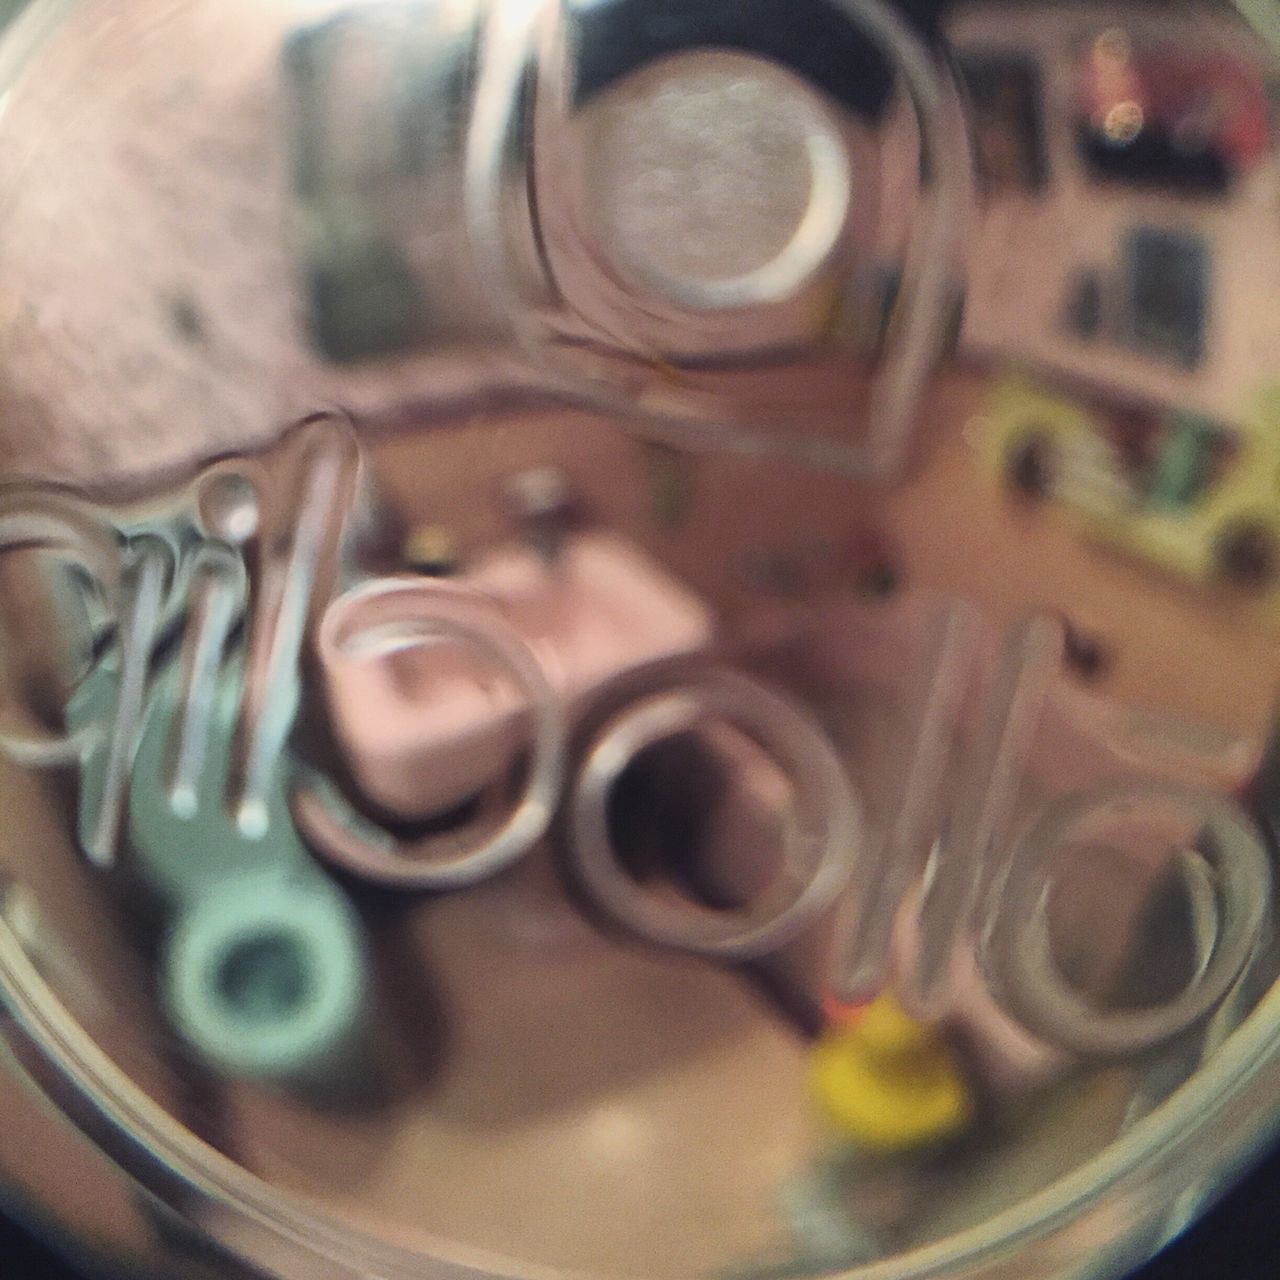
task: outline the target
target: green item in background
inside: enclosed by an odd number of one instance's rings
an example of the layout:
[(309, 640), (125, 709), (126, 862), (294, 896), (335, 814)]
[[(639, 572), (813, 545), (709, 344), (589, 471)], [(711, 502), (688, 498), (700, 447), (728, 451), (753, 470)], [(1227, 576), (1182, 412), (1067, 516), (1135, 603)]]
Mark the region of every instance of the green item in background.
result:
[(1204, 488), (1212, 462), (1219, 429), (1209, 419), (1190, 413), (1178, 413), (1170, 422), (1164, 444), (1157, 461), (1150, 492), (1151, 504), (1167, 509), (1182, 510), (1192, 506)]
[(646, 460), (650, 486), (653, 519), (663, 531), (674, 532), (682, 528), (690, 517), (695, 495), (695, 462), (691, 455), (684, 451), (662, 443), (653, 442), (645, 444)]
[[(192, 803), (175, 805), (170, 795), (168, 771), (182, 675), (182, 661), (173, 659), (157, 680), (131, 776), (125, 863), (158, 897), (173, 917), (161, 957), (160, 984), (168, 1016), (177, 1033), (211, 1068), (229, 1076), (251, 1078), (324, 1097), (357, 1095), (372, 1075), (368, 1050), (371, 995), (368, 960), (361, 921), (342, 893), (316, 865), (298, 835), (288, 807), (288, 764), (282, 760), (269, 802), (267, 833), (258, 840), (241, 833), (228, 802), (228, 784), (243, 678), (238, 661), (220, 672), (206, 752)], [(98, 664), (79, 688), (67, 713), (71, 725), (109, 724), (119, 678), (109, 657)], [(90, 796), (99, 784), (106, 753), (104, 732), (82, 760), (82, 786)]]

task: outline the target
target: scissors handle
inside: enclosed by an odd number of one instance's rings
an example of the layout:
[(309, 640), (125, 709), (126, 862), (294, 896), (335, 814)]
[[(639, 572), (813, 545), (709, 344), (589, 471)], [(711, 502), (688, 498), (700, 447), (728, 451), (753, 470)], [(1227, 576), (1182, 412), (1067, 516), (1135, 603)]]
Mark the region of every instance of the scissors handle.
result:
[[(863, 849), (862, 807), (845, 767), (821, 724), (785, 693), (732, 670), (715, 670), (659, 687), (615, 716), (590, 743), (574, 784), (570, 805), (568, 857), (578, 879), (597, 907), (617, 925), (648, 941), (685, 952), (730, 961), (758, 959), (796, 940), (832, 906), (858, 869)], [(784, 852), (784, 873), (775, 885), (741, 910), (707, 912), (673, 904), (639, 883), (625, 870), (611, 826), (610, 810), (619, 783), (628, 768), (648, 750), (719, 719), (744, 734), (789, 777), (796, 799), (796, 818)]]

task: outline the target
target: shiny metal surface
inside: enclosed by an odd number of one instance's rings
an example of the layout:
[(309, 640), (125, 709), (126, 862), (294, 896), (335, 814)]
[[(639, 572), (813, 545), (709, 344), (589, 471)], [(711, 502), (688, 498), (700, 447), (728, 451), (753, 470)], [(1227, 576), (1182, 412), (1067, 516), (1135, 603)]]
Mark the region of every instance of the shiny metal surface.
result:
[[(858, 868), (852, 852), (862, 844), (858, 803), (845, 770), (816, 723), (778, 692), (728, 672), (710, 672), (682, 686), (649, 694), (626, 708), (592, 740), (575, 783), (571, 806), (573, 867), (593, 897), (612, 920), (652, 942), (701, 955), (738, 960), (765, 956), (794, 939), (832, 904)], [(689, 908), (674, 908), (645, 893), (622, 867), (610, 835), (610, 808), (623, 774), (647, 751), (706, 723), (726, 723), (746, 733), (787, 774), (796, 796), (795, 811), (787, 825), (778, 881), (742, 912), (719, 912), (698, 920)]]
[[(804, 272), (767, 304), (707, 328), (703, 309), (630, 291), (599, 264), (581, 205), (590, 146), (576, 134), (609, 108), (574, 100), (581, 35), (576, 11), (555, 4), (487, 7), (469, 4), (318, 6), (226, 13), (192, 37), (235, 47), (241, 80), (205, 66), (136, 68), (135, 81), (102, 103), (101, 124), (129, 135), (134, 173), (111, 173), (107, 152), (74, 154), (91, 142), (71, 134), (43, 143), (45, 160), (15, 219), (40, 244), (40, 184), (55, 180), (57, 149), (101, 179), (71, 212), (82, 238), (10, 264), (15, 297), (92, 278), (94, 307), (44, 316), (38, 303), (19, 308), (12, 352), (22, 415), (39, 412), (47, 434), (38, 451), (56, 475), (132, 474), (127, 447), (144, 441), (120, 415), (126, 398), (141, 395), (168, 427), (146, 450), (158, 467), (190, 461), (200, 453), (258, 443), (262, 416), (299, 416), (329, 398), (376, 419), (496, 389), (543, 389), (642, 418), (671, 439), (812, 455), (813, 461), (889, 472), (904, 456), (919, 379), (938, 352), (956, 292), (953, 266), (969, 200), (966, 137), (955, 129), (944, 77), (906, 27), (875, 2), (848, 6), (849, 19), (906, 68), (909, 96), (923, 123), (918, 145), (906, 115), (873, 133), (862, 123), (817, 123), (834, 109), (796, 100), (821, 187), (810, 206), (829, 243), (843, 203), (844, 169), (866, 167), (865, 191), (876, 187), (876, 152), (888, 146), (908, 173), (921, 145), (936, 166), (901, 296), (901, 331), (886, 351), (866, 446), (852, 452), (844, 439), (855, 405), (831, 414), (804, 403), (756, 406), (756, 391), (735, 377), (653, 377), (653, 363), (692, 354), (715, 361), (774, 347), (784, 364), (840, 354), (861, 361), (857, 345), (826, 326), (852, 282), (846, 268), (814, 293)], [(154, 268), (170, 309), (134, 332), (119, 329), (112, 311), (138, 304)], [(741, 149), (701, 168), (704, 187), (731, 182), (751, 154)], [(66, 343), (60, 394), (43, 406), (47, 356)], [(713, 243), (720, 214), (690, 207), (704, 243)], [(246, 79), (281, 81), (284, 104), (245, 89)], [(788, 427), (799, 418), (825, 423), (821, 439), (807, 444)], [(38, 133), (48, 105), (36, 94), (22, 108)], [(667, 252), (659, 225), (630, 254)], [(307, 341), (291, 327), (300, 272)], [(118, 407), (105, 421), (89, 404), (114, 388)], [(197, 235), (207, 268), (191, 273), (183, 259)], [(93, 29), (91, 6), (70, 16), (68, 31)], [(693, 55), (683, 80), (720, 74)], [(765, 63), (750, 72), (758, 84), (783, 83)], [(364, 369), (377, 356), (400, 356), (399, 368)], [(662, 151), (681, 164), (674, 134)], [(168, 160), (186, 151), (193, 163), (175, 168)], [(137, 238), (137, 253), (110, 248)], [(174, 39), (188, 18), (172, 14)]]
[[(1280, 1042), (1268, 741), (1279, 674), (1272, 552), (1280, 351), (1266, 331), (1280, 147), (1259, 121), (1276, 49), (1229, 5), (954, 5), (926, 32), (884, 0), (813, 0), (786, 14), (751, 5), (485, 0), (35, 0), (0, 37), (0, 633), (4, 665), (0, 927), (1, 1176), (113, 1259), (198, 1274), (312, 1278), (819, 1275), (875, 1280), (1044, 1280), (1119, 1276), (1192, 1218), (1273, 1131)], [(321, 688), (325, 659), (460, 649), (514, 708), (475, 796), (426, 752), (419, 806), (390, 812), (350, 763)], [(812, 1038), (886, 990), (955, 1050), (979, 1120), (951, 1146), (890, 1159), (838, 1152), (811, 1099)], [(652, 573), (697, 607), (695, 654), (628, 670), (623, 646), (573, 695), (548, 635), (567, 624), (575, 550), (594, 537), (624, 550), (611, 573)], [(229, 938), (255, 944), (294, 912), (332, 1016), (314, 1039), (237, 1037), (212, 1005)], [(505, 584), (547, 631), (522, 638), (475, 587), (404, 574), (419, 528), (451, 549), (428, 573), (537, 561)], [(108, 677), (114, 711), (73, 724), (85, 670)], [(1187, 114), (1178, 95), (1201, 80), (1217, 89)], [(288, 869), (253, 878), (287, 844)]]
[(372, 583), (338, 600), (326, 618), (319, 644), (357, 663), (383, 653), (446, 641), (462, 644), (514, 680), (529, 724), (530, 757), (525, 785), (507, 817), (493, 831), (483, 831), (470, 842), (422, 840), (416, 848), (404, 844), (357, 813), (326, 780), (303, 776), (291, 799), (300, 830), (323, 857), (354, 874), (385, 885), (417, 889), (453, 889), (487, 878), (521, 858), (544, 836), (554, 816), (563, 775), (566, 731), (563, 715), (543, 671), (526, 644), (485, 597), (443, 584), (390, 580)]

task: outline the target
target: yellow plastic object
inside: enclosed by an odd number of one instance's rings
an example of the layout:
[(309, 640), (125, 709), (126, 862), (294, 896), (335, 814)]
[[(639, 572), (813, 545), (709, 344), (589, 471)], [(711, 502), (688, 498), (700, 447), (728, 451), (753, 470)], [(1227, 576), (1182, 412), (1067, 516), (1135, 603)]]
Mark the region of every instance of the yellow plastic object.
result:
[[(1014, 375), (998, 381), (990, 394), (985, 413), (984, 429), (975, 441), (983, 469), (1002, 485), (1061, 504), (1083, 516), (1105, 520), (1138, 505), (1140, 497), (1127, 477), (1121, 456), (1108, 439), (1104, 421), (1079, 403), (1043, 389), (1024, 377)], [(1037, 493), (1023, 484), (1025, 467), (1033, 458), (1043, 470), (1044, 489)]]
[(1016, 377), (999, 382), (989, 401), (984, 432), (975, 441), (983, 468), (1003, 484), (1015, 486), (1039, 469), (1046, 484), (1039, 496), (1072, 513), (1087, 536), (1171, 573), (1204, 585), (1236, 583), (1264, 601), (1270, 614), (1280, 619), (1280, 387), (1262, 388), (1245, 417), (1227, 430), (1234, 443), (1230, 457), (1189, 504), (1171, 510), (1144, 491), (1138, 479), (1128, 475), (1100, 417), (1080, 405)]
[(907, 1151), (942, 1141), (967, 1126), (972, 1113), (971, 1096), (947, 1046), (929, 1028), (907, 1015), (891, 995), (882, 995), (855, 1020), (832, 1028), (815, 1048), (810, 1083), (826, 1115), (842, 1137), (859, 1146), (884, 1153)]

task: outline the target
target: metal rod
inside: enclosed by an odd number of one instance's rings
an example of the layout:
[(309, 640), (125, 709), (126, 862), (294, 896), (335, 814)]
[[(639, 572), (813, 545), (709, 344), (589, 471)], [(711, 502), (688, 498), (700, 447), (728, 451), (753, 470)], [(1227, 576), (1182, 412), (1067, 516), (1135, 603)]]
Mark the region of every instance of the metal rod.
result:
[(896, 911), (936, 837), (947, 765), (957, 739), (969, 675), (975, 659), (979, 625), (977, 610), (957, 601), (948, 606), (925, 653), (917, 680), (920, 689), (913, 713), (907, 720), (899, 752), (906, 762), (901, 782), (901, 802), (869, 848), (861, 885), (851, 887), (838, 921), (830, 980), (832, 993), (838, 1000), (857, 1003), (874, 997), (885, 984)]
[(269, 792), (295, 714), (299, 659), (323, 558), (330, 550), (344, 513), (341, 503), (342, 478), (348, 465), (350, 441), (334, 437), (311, 447), (302, 484), (295, 533), (280, 577), (266, 571), (246, 677), (243, 769), (233, 808), (239, 829), (247, 838), (262, 838), (266, 831)]
[(120, 684), (110, 731), (108, 751), (97, 807), (84, 853), (95, 866), (108, 867), (114, 864), (133, 763), (144, 724), (151, 657), (161, 625), (167, 583), (173, 568), (171, 551), (160, 539), (147, 535), (136, 541), (133, 562), (125, 576), (119, 633), (121, 660)]
[(203, 549), (193, 572), (189, 623), (184, 645), (183, 674), (173, 732), (174, 745), (166, 787), (169, 803), (175, 814), (188, 818), (196, 816), (199, 785), (208, 757), (219, 686), (219, 677), (227, 644), (244, 598), (244, 573), (242, 563), (229, 548), (211, 546)]
[(954, 948), (973, 928), (976, 908), (995, 871), (996, 852), (1004, 841), (1035, 736), (1054, 680), (1061, 670), (1065, 641), (1064, 627), (1059, 619), (1043, 615), (1032, 618), (1012, 630), (999, 663), (978, 741), (958, 785), (954, 811), (942, 830), (921, 903), (921, 948), (912, 982), (917, 1000), (925, 1007), (934, 1006), (946, 998)]

